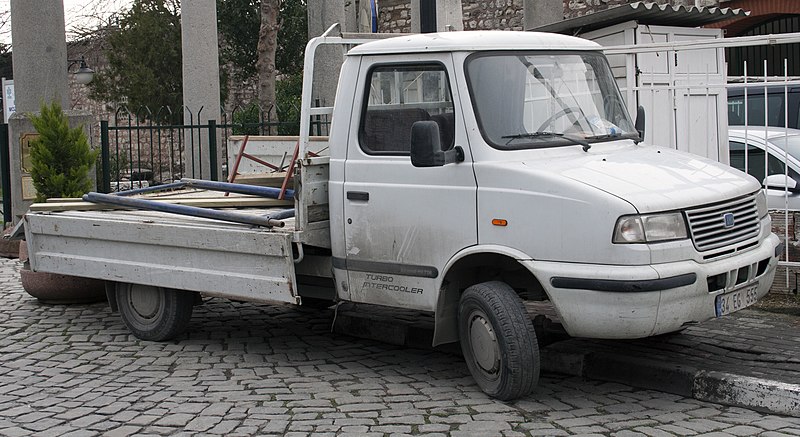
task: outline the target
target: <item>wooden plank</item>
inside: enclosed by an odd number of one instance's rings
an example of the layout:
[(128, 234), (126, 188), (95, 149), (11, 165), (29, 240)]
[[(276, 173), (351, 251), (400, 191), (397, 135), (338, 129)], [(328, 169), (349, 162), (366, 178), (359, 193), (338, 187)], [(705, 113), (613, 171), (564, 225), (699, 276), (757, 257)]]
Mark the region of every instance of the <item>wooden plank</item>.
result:
[(57, 203), (76, 202), (82, 202), (82, 198), (49, 198), (45, 200), (48, 203)]
[[(252, 197), (247, 198), (227, 197), (218, 197), (210, 199), (184, 198), (180, 199), (174, 198), (169, 198), (159, 199), (158, 202), (208, 208), (245, 208), (268, 207), (291, 206), (295, 203), (290, 200), (282, 200)], [(98, 204), (80, 201), (69, 201), (58, 203), (35, 203), (30, 206), (30, 211), (37, 212), (76, 211), (112, 210), (123, 209), (132, 209), (123, 206), (106, 204)]]
[[(281, 172), (277, 173), (244, 174), (236, 176), (234, 183), (246, 184), (251, 185), (271, 187), (280, 187), (285, 177), (286, 172)], [(292, 183), (294, 178), (290, 178), (290, 186)], [(288, 161), (291, 158), (287, 158)]]

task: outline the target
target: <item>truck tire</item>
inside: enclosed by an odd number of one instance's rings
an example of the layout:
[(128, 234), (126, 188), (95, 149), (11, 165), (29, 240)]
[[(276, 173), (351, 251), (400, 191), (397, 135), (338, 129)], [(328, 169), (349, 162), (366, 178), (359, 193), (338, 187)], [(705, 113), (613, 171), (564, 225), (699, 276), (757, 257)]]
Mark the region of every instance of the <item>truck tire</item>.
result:
[(136, 284), (118, 283), (115, 292), (117, 305), (123, 321), (130, 331), (139, 339), (153, 341), (159, 341), (170, 340), (185, 332), (191, 318), (194, 300), (194, 294), (190, 292), (158, 287)]
[(494, 281), (474, 285), (466, 289), (460, 298), (458, 320), (461, 348), (468, 368), (479, 387), (489, 396), (505, 401), (515, 399), (530, 393), (538, 382), (540, 367), (539, 351), (535, 331), (522, 301), (512, 288), (505, 283)]

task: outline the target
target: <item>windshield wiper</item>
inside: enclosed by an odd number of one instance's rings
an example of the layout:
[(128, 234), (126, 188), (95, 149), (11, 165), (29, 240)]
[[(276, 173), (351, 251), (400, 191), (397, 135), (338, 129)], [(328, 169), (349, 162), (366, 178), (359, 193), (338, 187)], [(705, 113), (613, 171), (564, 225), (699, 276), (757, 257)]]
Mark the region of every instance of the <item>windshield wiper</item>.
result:
[(592, 147), (589, 143), (579, 138), (561, 133), (553, 132), (540, 131), (536, 132), (532, 132), (501, 136), (504, 139), (508, 139), (506, 146), (515, 139), (526, 138), (556, 137), (563, 138), (570, 141), (574, 144), (582, 146), (584, 152), (586, 152)]
[(638, 135), (631, 133), (616, 132), (616, 133), (603, 134), (590, 136), (586, 136), (585, 139), (590, 140), (604, 140), (624, 138), (638, 138)]

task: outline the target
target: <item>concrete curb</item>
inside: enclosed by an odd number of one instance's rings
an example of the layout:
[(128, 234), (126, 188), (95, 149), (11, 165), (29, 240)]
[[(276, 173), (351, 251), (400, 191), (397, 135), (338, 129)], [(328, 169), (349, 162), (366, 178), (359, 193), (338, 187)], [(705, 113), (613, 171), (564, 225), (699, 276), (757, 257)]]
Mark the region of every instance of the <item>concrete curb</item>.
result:
[[(557, 373), (625, 384), (639, 388), (650, 389), (720, 404), (743, 407), (759, 411), (790, 416), (800, 416), (800, 385), (696, 368), (671, 362), (611, 353), (603, 351), (587, 351), (565, 341), (545, 347), (541, 352), (541, 368), (543, 372)], [(409, 321), (347, 309), (338, 313), (334, 331), (338, 333), (408, 347), (431, 349), (432, 327), (429, 323)], [(436, 349), (451, 353), (461, 353), (457, 344)]]
[(700, 371), (695, 376), (694, 382), (693, 397), (700, 400), (730, 405), (743, 406), (756, 410), (793, 416), (800, 416), (800, 385), (773, 381), (757, 378), (720, 372), (708, 371)]
[(542, 371), (580, 376), (587, 378), (621, 383), (639, 388), (650, 389), (720, 404), (743, 407), (764, 412), (793, 416), (800, 416), (800, 385), (780, 382), (722, 372), (704, 370), (691, 366), (645, 358), (614, 354), (609, 352), (581, 351), (567, 343), (558, 343), (542, 350)]

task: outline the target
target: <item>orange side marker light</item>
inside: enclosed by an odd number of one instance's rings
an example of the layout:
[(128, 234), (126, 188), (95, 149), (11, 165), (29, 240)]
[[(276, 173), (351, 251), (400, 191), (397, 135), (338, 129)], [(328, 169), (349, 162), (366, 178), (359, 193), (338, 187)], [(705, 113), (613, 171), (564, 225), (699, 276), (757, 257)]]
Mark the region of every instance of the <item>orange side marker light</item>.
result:
[(507, 220), (503, 219), (498, 219), (496, 218), (492, 220), (492, 224), (496, 226), (500, 226), (503, 227), (507, 226), (508, 223)]

